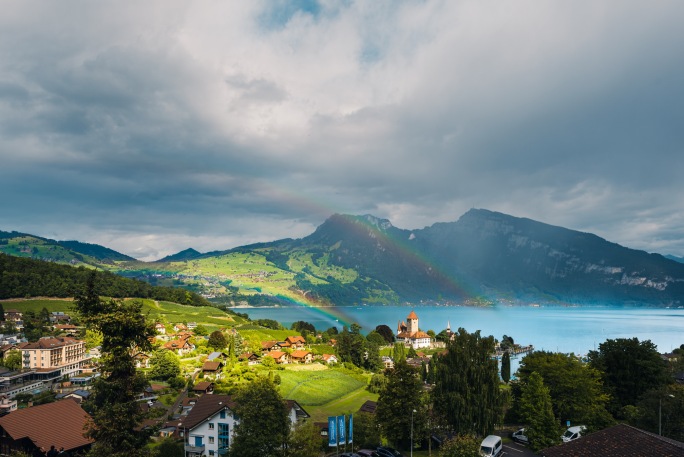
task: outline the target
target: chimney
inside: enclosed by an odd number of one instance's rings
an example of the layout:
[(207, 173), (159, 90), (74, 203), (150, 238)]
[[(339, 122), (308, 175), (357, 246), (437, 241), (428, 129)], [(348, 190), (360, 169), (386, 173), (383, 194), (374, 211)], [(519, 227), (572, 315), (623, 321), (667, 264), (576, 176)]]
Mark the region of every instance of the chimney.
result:
[(29, 408), (33, 406), (33, 401), (28, 401), (27, 404), (27, 408)]

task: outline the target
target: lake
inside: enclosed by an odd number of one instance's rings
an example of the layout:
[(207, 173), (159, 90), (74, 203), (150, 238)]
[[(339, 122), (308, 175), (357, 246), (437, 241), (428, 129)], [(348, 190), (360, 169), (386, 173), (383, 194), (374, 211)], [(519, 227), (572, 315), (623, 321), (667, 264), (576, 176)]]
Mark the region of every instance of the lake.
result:
[(500, 341), (504, 334), (513, 337), (516, 343), (523, 345), (533, 344), (535, 349), (584, 355), (590, 350), (597, 349), (599, 344), (608, 339), (637, 337), (640, 341), (651, 340), (662, 354), (684, 344), (684, 309), (673, 309), (613, 306), (539, 307), (496, 305), (492, 307), (441, 306), (377, 306), (322, 308), (291, 307), (273, 308), (235, 308), (237, 312), (246, 313), (253, 319), (267, 318), (277, 320), (287, 327), (299, 320), (310, 322), (319, 330), (354, 322), (362, 325), (364, 334), (385, 323), (395, 332), (399, 321), (404, 321), (411, 310), (415, 311), (419, 319), (419, 327), (425, 331), (432, 329), (438, 333), (450, 323), (452, 331), (462, 327), (469, 332), (480, 330), (483, 335), (492, 335)]

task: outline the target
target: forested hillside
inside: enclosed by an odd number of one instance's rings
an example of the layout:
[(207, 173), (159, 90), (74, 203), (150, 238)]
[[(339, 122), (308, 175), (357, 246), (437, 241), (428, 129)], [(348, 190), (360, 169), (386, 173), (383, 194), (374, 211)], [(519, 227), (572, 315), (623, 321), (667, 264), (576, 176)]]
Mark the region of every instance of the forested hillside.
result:
[[(16, 257), (0, 254), (0, 299), (43, 296), (58, 297), (72, 297), (76, 291), (82, 290), (88, 276), (92, 270), (84, 267), (75, 267), (37, 260)], [(197, 306), (211, 305), (210, 303), (198, 294), (179, 288), (153, 286), (143, 281), (126, 278), (108, 272), (98, 271), (96, 279), (96, 290), (99, 295), (116, 298), (133, 297), (168, 301)]]

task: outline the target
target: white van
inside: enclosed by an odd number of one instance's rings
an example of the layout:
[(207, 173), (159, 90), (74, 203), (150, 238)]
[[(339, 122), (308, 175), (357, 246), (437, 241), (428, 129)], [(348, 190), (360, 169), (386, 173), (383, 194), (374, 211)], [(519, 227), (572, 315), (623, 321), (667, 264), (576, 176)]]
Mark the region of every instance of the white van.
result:
[(568, 442), (576, 439), (582, 436), (586, 430), (586, 426), (574, 426), (567, 429), (565, 433), (561, 437), (564, 442)]
[(500, 437), (495, 435), (489, 435), (481, 442), (480, 451), (480, 455), (484, 457), (498, 457), (502, 451), (502, 441)]

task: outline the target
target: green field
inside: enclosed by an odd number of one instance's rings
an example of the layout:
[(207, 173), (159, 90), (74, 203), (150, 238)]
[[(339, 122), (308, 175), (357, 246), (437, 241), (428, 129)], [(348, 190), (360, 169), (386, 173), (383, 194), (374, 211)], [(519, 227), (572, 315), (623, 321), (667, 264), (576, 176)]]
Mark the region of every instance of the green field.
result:
[(5, 311), (11, 309), (15, 309), (21, 312), (32, 311), (37, 313), (44, 308), (51, 312), (64, 312), (67, 314), (73, 312), (73, 301), (70, 299), (31, 299), (27, 300), (19, 299), (13, 299), (11, 300), (2, 300), (0, 301)]
[(280, 391), (283, 398), (295, 400), (303, 406), (315, 421), (323, 421), (330, 415), (335, 415), (357, 411), (366, 400), (377, 400), (377, 395), (369, 392), (366, 388), (370, 375), (363, 373), (357, 373), (339, 368), (330, 368), (317, 364), (310, 365), (292, 365), (283, 370), (277, 372), (281, 378)]
[(280, 391), (285, 398), (293, 399), (304, 405), (323, 405), (348, 394), (368, 384), (368, 375), (353, 373), (349, 371), (340, 369), (331, 369), (319, 364), (314, 365), (294, 366), (279, 372), (281, 379)]

